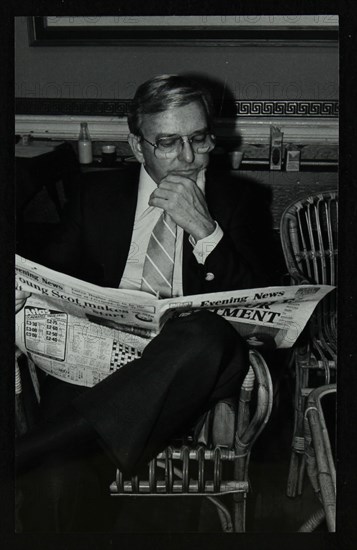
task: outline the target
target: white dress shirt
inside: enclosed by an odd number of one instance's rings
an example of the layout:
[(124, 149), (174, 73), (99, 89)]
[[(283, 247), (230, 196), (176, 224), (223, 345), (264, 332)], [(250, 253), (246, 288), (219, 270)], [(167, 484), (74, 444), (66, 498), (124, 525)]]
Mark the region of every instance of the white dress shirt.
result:
[[(157, 187), (157, 185), (147, 172), (143, 165), (141, 167), (138, 192), (138, 197), (134, 221), (132, 237), (127, 261), (119, 288), (140, 290), (145, 256), (152, 231), (158, 220), (162, 212), (161, 208), (147, 205), (151, 194)], [(223, 232), (216, 221), (216, 228), (212, 234), (196, 242), (191, 235), (189, 240), (193, 248), (193, 252), (198, 263), (204, 264), (207, 257), (212, 251), (221, 239), (223, 235)], [(183, 229), (177, 225), (177, 234), (173, 280), (173, 296), (183, 296), (182, 273)], [(199, 175), (197, 180), (197, 184), (204, 193), (205, 189), (205, 175), (203, 170)]]

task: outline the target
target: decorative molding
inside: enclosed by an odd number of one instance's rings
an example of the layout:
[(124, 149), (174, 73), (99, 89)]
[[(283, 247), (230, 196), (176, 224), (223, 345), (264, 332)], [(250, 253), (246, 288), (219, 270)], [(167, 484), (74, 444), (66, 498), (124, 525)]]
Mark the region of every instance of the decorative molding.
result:
[[(303, 117), (298, 118), (281, 117), (266, 117), (224, 118), (215, 119), (215, 133), (220, 140), (235, 142), (243, 148), (251, 144), (260, 145), (270, 143), (270, 129), (272, 125), (279, 127), (283, 133), (284, 144), (290, 143), (295, 145), (316, 144), (321, 144), (337, 146), (338, 142), (338, 119)], [(87, 121), (92, 139), (103, 141), (126, 141), (129, 132), (126, 117), (94, 116), (73, 116), (63, 115), (59, 116), (25, 115), (15, 115), (15, 133), (19, 135), (31, 134), (34, 138), (39, 138), (77, 140), (79, 132), (80, 122)]]
[[(235, 100), (236, 108), (235, 114), (228, 115), (228, 105), (222, 110), (223, 115), (215, 120), (215, 132), (220, 142), (229, 142), (233, 146), (245, 150), (259, 146), (270, 146), (270, 130), (272, 125), (279, 127), (283, 134), (284, 145), (291, 144), (298, 147), (304, 147), (310, 144), (315, 147), (321, 145), (326, 149), (326, 158), (331, 158), (331, 151), (335, 151), (332, 157), (336, 158), (338, 151), (338, 100)], [(96, 141), (105, 141), (126, 142), (129, 131), (127, 123), (127, 115), (131, 99), (110, 100), (62, 98), (58, 99), (26, 98), (17, 98), (15, 105), (15, 132), (20, 135), (29, 134), (36, 138), (76, 140), (78, 137), (80, 122), (87, 121), (92, 139)]]
[[(21, 97), (15, 99), (15, 114), (38, 115), (117, 116), (122, 117), (127, 115), (131, 99), (84, 99), (62, 98), (57, 99), (51, 98), (27, 98)], [(339, 100), (307, 100), (235, 100), (236, 116), (241, 117), (304, 117), (337, 118), (339, 113)], [(223, 106), (222, 113), (228, 112), (228, 108)]]
[(307, 117), (314, 117), (333, 118), (338, 117), (339, 111), (339, 104), (337, 100), (260, 100), (236, 100), (237, 116), (262, 116)]

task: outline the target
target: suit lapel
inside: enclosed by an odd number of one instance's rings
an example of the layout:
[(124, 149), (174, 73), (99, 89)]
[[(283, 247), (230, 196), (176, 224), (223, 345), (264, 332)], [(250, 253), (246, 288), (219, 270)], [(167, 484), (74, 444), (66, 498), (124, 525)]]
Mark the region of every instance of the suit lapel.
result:
[(108, 214), (104, 223), (105, 227), (105, 233), (107, 237), (103, 243), (105, 247), (105, 260), (103, 261), (104, 277), (104, 285), (116, 288), (119, 284), (123, 274), (130, 248), (130, 245), (134, 222), (137, 200), (139, 176), (137, 170), (129, 170), (120, 175), (120, 181), (115, 182), (111, 187), (108, 198)]

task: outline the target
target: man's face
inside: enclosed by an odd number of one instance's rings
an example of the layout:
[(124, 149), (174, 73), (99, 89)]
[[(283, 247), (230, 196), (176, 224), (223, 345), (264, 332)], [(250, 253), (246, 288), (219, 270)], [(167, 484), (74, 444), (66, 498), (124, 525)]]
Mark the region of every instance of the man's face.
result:
[[(158, 138), (167, 137), (174, 135), (189, 136), (195, 132), (208, 130), (208, 123), (205, 111), (202, 105), (198, 102), (193, 102), (184, 106), (172, 108), (164, 112), (150, 115), (144, 115), (142, 120), (141, 131), (142, 135), (151, 143), (155, 143)], [(180, 174), (196, 181), (198, 173), (209, 164), (209, 153), (200, 154), (195, 153), (189, 143), (185, 143), (180, 153), (173, 158), (165, 159), (159, 159), (155, 157), (153, 146), (143, 140), (140, 143), (142, 157), (141, 161), (145, 166), (146, 170), (157, 184), (167, 175), (172, 172)]]

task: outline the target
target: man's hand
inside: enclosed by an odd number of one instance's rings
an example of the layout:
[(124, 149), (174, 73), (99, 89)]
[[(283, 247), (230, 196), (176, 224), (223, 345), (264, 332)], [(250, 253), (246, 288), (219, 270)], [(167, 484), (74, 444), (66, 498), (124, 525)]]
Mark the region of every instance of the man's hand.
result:
[(179, 173), (170, 173), (162, 179), (158, 187), (152, 194), (149, 201), (149, 205), (161, 208), (167, 212), (177, 224), (181, 227), (197, 241), (213, 233), (215, 229), (215, 224), (208, 210), (205, 198), (201, 190), (193, 179)]
[(15, 314), (17, 314), (24, 306), (28, 297), (31, 296), (31, 293), (23, 291), (16, 290), (15, 293)]

